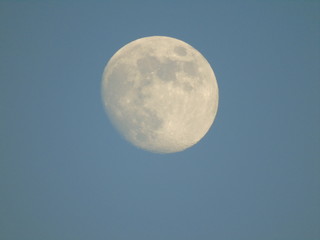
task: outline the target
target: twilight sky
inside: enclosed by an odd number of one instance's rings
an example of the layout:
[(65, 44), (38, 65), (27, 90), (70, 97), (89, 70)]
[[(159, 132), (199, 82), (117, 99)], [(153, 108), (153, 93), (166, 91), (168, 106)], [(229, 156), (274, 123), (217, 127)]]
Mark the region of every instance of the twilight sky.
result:
[[(320, 13), (320, 1), (178, 1), (0, 1), (0, 239), (7, 240), (106, 240), (214, 240), (283, 240), (320, 239)], [(204, 138), (196, 145), (180, 153), (159, 155), (138, 149), (123, 140), (113, 127), (105, 114), (100, 92), (102, 72), (109, 58), (122, 46), (135, 39), (154, 35), (163, 35), (180, 39), (190, 44), (202, 53), (213, 67), (219, 86), (219, 110), (214, 124)]]

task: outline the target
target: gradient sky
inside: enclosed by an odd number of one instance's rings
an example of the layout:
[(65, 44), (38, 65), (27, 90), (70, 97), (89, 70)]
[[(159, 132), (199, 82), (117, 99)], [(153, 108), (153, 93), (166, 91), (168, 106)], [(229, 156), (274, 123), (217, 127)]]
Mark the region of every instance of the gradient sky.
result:
[[(0, 1), (0, 239), (7, 240), (181, 240), (320, 240), (320, 13), (320, 1), (280, 1), (169, 1), (99, 1)], [(216, 120), (209, 132), (196, 146), (179, 153), (163, 155), (150, 153), (136, 148), (123, 140), (110, 123), (104, 111), (100, 93), (102, 72), (108, 60), (120, 47), (135, 39), (154, 35), (173, 36), (192, 45), (204, 55), (214, 69), (220, 89), (220, 103)]]

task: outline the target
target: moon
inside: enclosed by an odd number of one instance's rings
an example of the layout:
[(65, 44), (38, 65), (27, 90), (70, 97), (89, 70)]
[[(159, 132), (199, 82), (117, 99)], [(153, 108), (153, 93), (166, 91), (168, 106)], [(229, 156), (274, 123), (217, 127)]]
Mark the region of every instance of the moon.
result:
[(102, 78), (102, 98), (107, 113), (112, 123), (124, 138), (138, 148), (157, 153), (172, 153), (182, 151), (192, 146), (201, 140), (209, 130), (215, 118), (218, 107), (218, 85), (212, 68), (202, 54), (190, 45), (178, 39), (164, 36), (152, 36), (138, 39), (129, 43), (116, 52), (108, 62), (104, 70)]

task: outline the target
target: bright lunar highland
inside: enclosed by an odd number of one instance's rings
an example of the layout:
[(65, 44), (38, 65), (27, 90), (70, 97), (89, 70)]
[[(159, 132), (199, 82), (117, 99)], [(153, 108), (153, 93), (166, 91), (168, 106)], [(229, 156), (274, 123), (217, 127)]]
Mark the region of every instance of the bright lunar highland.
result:
[(139, 39), (129, 43), (116, 52), (109, 61), (104, 70), (102, 80), (102, 95), (105, 108), (112, 123), (127, 140), (136, 146), (151, 152), (164, 153), (178, 152), (194, 145), (207, 133), (215, 118), (218, 107), (218, 88), (214, 72), (205, 58), (194, 48), (188, 44), (175, 38), (160, 36), (153, 36)]

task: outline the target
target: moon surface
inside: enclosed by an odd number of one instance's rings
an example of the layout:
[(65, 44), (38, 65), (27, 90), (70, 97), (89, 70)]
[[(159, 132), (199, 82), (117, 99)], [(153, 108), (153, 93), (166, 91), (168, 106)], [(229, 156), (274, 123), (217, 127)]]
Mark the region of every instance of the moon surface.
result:
[(145, 150), (158, 153), (170, 153), (182, 151), (194, 145), (207, 133), (215, 118), (218, 107), (218, 85), (213, 71), (209, 63), (195, 48), (184, 42), (174, 38), (162, 36), (154, 36), (138, 39), (129, 43), (116, 52), (109, 61), (104, 70), (102, 80), (102, 98), (107, 113), (112, 123), (125, 138), (134, 145)]

